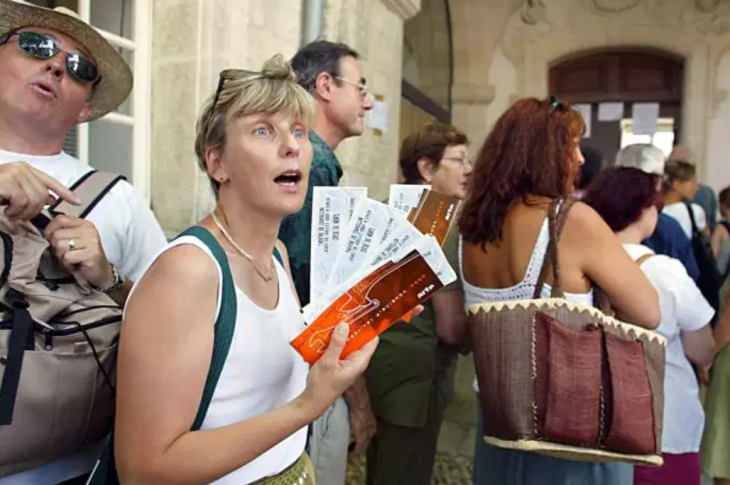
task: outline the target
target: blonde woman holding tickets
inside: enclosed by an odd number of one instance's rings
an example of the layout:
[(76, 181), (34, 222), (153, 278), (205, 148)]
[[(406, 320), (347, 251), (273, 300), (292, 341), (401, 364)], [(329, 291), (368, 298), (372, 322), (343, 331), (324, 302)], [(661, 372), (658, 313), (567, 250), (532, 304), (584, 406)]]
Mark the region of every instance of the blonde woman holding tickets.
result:
[[(209, 178), (218, 201), (214, 212), (163, 250), (134, 290), (126, 314), (119, 358), (116, 464), (122, 484), (314, 484), (312, 466), (304, 452), (308, 424), (320, 415), (363, 372), (378, 342), (374, 341), (345, 359), (339, 359), (349, 331), (344, 324), (337, 328), (331, 346), (311, 370), (288, 343), (305, 327), (288, 270), (274, 256), (280, 220), (303, 207), (312, 153), (308, 135), (314, 108), (310, 95), (296, 84), (293, 72), (280, 55), (265, 62), (262, 72), (223, 71), (215, 96), (207, 103), (197, 124), (196, 152), (200, 165)], [(219, 352), (219, 330), (230, 307), (235, 307), (233, 333), (227, 352)], [(220, 374), (212, 390), (209, 385), (217, 370)], [(207, 410), (200, 404), (209, 399)]]

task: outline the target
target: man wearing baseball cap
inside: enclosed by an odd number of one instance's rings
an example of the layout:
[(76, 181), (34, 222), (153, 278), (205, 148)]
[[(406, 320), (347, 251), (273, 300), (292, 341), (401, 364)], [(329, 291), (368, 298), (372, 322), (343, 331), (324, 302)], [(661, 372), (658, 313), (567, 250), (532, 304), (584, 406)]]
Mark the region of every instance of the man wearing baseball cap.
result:
[[(94, 169), (62, 150), (65, 137), (75, 125), (97, 119), (113, 110), (127, 98), (132, 87), (132, 72), (116, 49), (72, 11), (61, 8), (51, 10), (7, 0), (0, 0), (0, 204), (9, 220), (24, 221), (31, 219), (53, 200), (51, 192), (72, 203), (79, 203), (68, 188)], [(125, 302), (133, 281), (141, 275), (147, 264), (166, 243), (164, 234), (149, 208), (139, 199), (131, 185), (122, 181), (116, 184), (84, 219), (62, 215), (54, 218), (45, 230), (45, 235), (62, 264), (121, 305)], [(0, 485), (48, 485), (62, 483), (85, 483), (84, 476), (90, 472), (103, 444), (98, 443), (53, 461), (39, 456), (37, 462), (0, 468)]]

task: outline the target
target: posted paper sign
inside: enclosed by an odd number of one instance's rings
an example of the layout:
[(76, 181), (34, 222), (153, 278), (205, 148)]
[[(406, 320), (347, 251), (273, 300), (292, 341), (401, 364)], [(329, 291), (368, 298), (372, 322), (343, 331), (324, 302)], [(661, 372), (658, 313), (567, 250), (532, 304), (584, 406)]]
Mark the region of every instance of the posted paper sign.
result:
[(657, 103), (633, 103), (633, 133), (637, 135), (652, 135), (656, 134), (659, 115), (659, 111), (660, 105)]
[(311, 253), (310, 294), (315, 295), (327, 281), (330, 275), (335, 258), (339, 254), (343, 244), (343, 239), (350, 220), (358, 201), (367, 197), (367, 187), (314, 187), (313, 196), (311, 243)]
[(393, 184), (390, 187), (389, 201), (388, 202), (390, 206), (403, 212), (407, 216), (413, 208), (418, 205), (424, 192), (431, 189), (430, 185)]
[(598, 113), (598, 121), (604, 122), (619, 121), (623, 119), (624, 115), (624, 102), (604, 102), (599, 104)]
[(592, 107), (591, 104), (574, 104), (575, 109), (581, 113), (585, 122), (586, 128), (583, 138), (591, 138)]
[(388, 129), (388, 106), (386, 101), (377, 99), (373, 101), (373, 106), (369, 114), (369, 125), (374, 130), (379, 130), (382, 134), (387, 133)]

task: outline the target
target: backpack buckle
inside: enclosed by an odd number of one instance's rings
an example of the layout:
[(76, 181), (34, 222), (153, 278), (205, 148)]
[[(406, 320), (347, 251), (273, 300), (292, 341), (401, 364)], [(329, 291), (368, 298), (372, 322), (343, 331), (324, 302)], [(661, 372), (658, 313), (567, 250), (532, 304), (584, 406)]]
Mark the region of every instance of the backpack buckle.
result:
[(5, 299), (8, 305), (9, 305), (14, 309), (25, 309), (29, 308), (29, 304), (24, 295), (18, 291), (12, 288), (8, 290), (5, 296)]

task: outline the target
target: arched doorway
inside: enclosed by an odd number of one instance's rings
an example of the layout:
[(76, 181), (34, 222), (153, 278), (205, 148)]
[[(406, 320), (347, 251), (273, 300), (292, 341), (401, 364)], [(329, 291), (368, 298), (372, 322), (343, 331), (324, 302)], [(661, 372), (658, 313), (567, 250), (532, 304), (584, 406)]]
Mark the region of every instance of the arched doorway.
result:
[[(591, 128), (589, 136), (584, 139), (584, 144), (600, 151), (608, 165), (612, 164), (618, 149), (627, 144), (640, 142), (653, 143), (668, 152), (676, 141), (680, 139), (684, 72), (684, 59), (668, 52), (651, 49), (634, 48), (628, 49), (595, 51), (588, 53), (582, 53), (562, 59), (549, 68), (549, 86), (550, 92), (571, 103), (589, 105), (591, 114)], [(657, 103), (660, 111), (655, 134), (634, 134), (632, 108), (635, 103)], [(619, 115), (614, 110), (614, 117), (599, 118), (602, 103), (622, 103), (623, 113)]]

